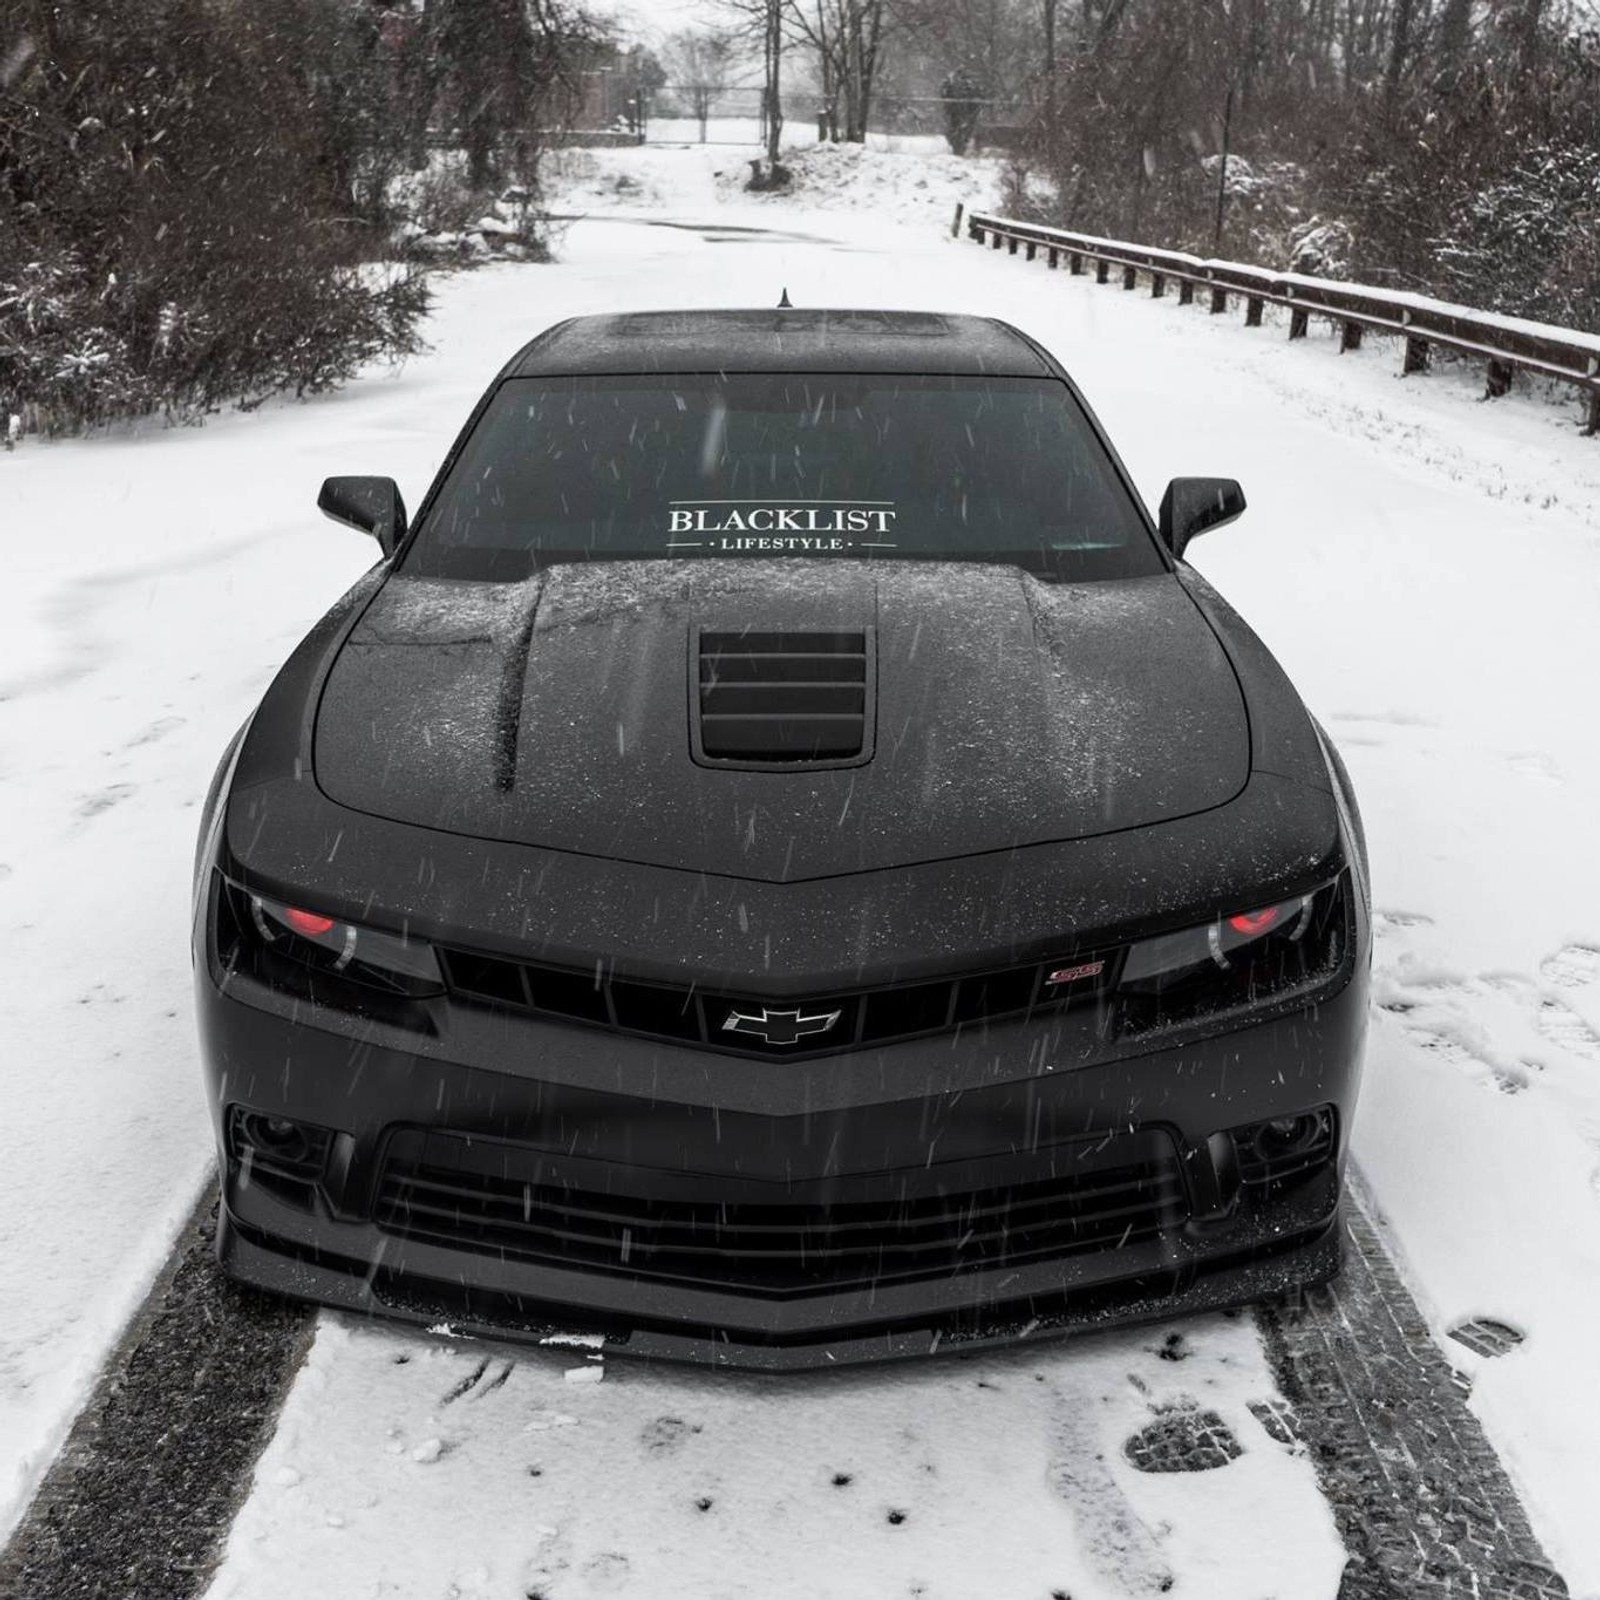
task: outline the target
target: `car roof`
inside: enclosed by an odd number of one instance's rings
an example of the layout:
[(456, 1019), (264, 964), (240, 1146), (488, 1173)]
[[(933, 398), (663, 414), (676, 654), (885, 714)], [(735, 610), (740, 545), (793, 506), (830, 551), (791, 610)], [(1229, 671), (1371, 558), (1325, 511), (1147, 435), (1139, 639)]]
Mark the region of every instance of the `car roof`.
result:
[(1040, 377), (1053, 372), (1037, 348), (1017, 330), (998, 320), (974, 316), (901, 311), (786, 308), (761, 310), (678, 310), (587, 316), (560, 323), (532, 341), (509, 365), (506, 376), (563, 376), (654, 372), (785, 371), (898, 373)]

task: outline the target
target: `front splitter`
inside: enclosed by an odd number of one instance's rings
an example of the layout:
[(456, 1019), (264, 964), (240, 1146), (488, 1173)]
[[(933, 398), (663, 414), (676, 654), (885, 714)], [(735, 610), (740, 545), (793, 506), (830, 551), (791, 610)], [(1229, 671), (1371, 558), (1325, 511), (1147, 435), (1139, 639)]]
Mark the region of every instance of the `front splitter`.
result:
[(1171, 1286), (1153, 1294), (1147, 1280), (1125, 1285), (1113, 1283), (1043, 1301), (1001, 1305), (945, 1323), (930, 1318), (926, 1325), (855, 1330), (783, 1340), (745, 1337), (738, 1330), (691, 1332), (610, 1316), (601, 1321), (562, 1308), (504, 1296), (487, 1315), (457, 1285), (385, 1274), (364, 1263), (261, 1246), (222, 1207), (217, 1242), (218, 1260), (231, 1276), (274, 1292), (358, 1314), (411, 1323), (443, 1334), (533, 1345), (584, 1344), (607, 1355), (756, 1371), (792, 1372), (970, 1352), (1214, 1311), (1325, 1283), (1338, 1273), (1343, 1256), (1338, 1218), (1311, 1232), (1286, 1241), (1269, 1255), (1217, 1260), (1170, 1275)]

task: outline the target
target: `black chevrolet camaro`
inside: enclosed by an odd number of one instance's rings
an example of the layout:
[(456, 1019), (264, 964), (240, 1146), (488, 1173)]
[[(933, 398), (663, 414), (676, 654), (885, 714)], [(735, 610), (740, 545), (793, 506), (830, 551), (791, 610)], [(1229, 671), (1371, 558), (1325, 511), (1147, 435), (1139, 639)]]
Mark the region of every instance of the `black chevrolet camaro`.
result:
[(1244, 510), (1231, 480), (1176, 479), (1153, 524), (1075, 386), (1040, 346), (998, 321), (932, 314), (782, 311), (621, 314), (561, 323), (517, 354), (474, 411), (412, 522), (389, 479), (330, 478), (321, 509), (376, 536), (384, 557), (299, 645), (226, 755), (204, 808), (193, 919), (199, 1024), (221, 1164), (220, 1262), (239, 1280), (337, 1306), (525, 1338), (587, 1331), (617, 1351), (778, 1368), (917, 1354), (1246, 1301), (1336, 1272), (1340, 1174), (1361, 1067), (1370, 943), (1368, 876), (1356, 804), (1340, 759), (1262, 643), (1182, 558), (1188, 539)]

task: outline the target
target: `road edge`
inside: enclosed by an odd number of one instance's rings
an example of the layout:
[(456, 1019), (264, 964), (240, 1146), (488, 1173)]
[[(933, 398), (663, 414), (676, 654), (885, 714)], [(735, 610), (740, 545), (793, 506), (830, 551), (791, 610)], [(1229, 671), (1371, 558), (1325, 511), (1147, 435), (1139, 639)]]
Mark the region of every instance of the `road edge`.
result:
[(312, 1308), (242, 1289), (223, 1278), (213, 1263), (218, 1196), (214, 1179), (206, 1185), (176, 1237), (167, 1260), (126, 1328), (0, 1556), (0, 1600), (89, 1600), (133, 1594), (180, 1600), (202, 1593), (218, 1567), (232, 1522), (247, 1495), (256, 1461), (272, 1436), (292, 1381), (310, 1348), (316, 1317)]

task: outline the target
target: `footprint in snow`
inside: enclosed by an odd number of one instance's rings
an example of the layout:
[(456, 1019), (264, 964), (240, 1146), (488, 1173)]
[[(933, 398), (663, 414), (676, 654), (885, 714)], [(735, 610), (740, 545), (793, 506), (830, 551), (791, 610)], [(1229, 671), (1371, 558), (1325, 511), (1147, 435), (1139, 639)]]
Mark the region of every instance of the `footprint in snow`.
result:
[(1199, 1472), (1224, 1468), (1243, 1454), (1243, 1448), (1221, 1417), (1213, 1411), (1202, 1410), (1191, 1401), (1183, 1401), (1164, 1410), (1123, 1444), (1123, 1455), (1137, 1470), (1147, 1473)]
[[(1448, 1061), (1479, 1066), (1486, 1065), (1457, 1035), (1453, 1028), (1447, 1026), (1436, 1028), (1411, 1020), (1412, 1009), (1408, 1007), (1401, 1014), (1401, 1025), (1412, 1043), (1422, 1050)], [(1389, 1005), (1384, 1009), (1393, 1010)]]
[(1501, 1093), (1509, 1095), (1520, 1094), (1529, 1087), (1532, 1072), (1542, 1070), (1537, 1063), (1520, 1061), (1508, 1065), (1492, 1068), (1493, 1086)]
[(1279, 1395), (1266, 1400), (1249, 1402), (1248, 1409), (1271, 1439), (1297, 1455), (1305, 1449), (1299, 1418), (1293, 1406)]
[(1414, 1006), (1404, 1002), (1386, 1002), (1382, 1009), (1396, 1016), (1408, 1038), (1419, 1048), (1446, 1061), (1470, 1070), (1498, 1092), (1507, 1095), (1517, 1095), (1529, 1088), (1531, 1072), (1541, 1070), (1537, 1063), (1521, 1061), (1501, 1063), (1487, 1059), (1486, 1054), (1473, 1048), (1464, 1036), (1471, 1031), (1462, 1023), (1452, 1020), (1429, 1025), (1413, 1018)]
[(1410, 727), (1425, 728), (1438, 726), (1438, 719), (1401, 710), (1351, 711), (1334, 712), (1329, 720), (1342, 723), (1373, 724), (1397, 727)]
[(1565, 1001), (1549, 994), (1541, 994), (1530, 980), (1517, 977), (1494, 977), (1489, 980), (1496, 989), (1516, 999), (1529, 1008), (1534, 1026), (1545, 1039), (1562, 1050), (1593, 1063), (1600, 1063), (1600, 1034)]
[(605, 1592), (614, 1592), (625, 1587), (631, 1576), (631, 1564), (625, 1555), (614, 1552), (605, 1552), (588, 1561), (582, 1570), (584, 1576), (595, 1589)]
[(1448, 1330), (1449, 1336), (1480, 1356), (1491, 1358), (1503, 1356), (1523, 1342), (1526, 1336), (1522, 1330), (1504, 1320), (1488, 1317), (1477, 1317), (1456, 1324)]
[(161, 718), (151, 724), (127, 743), (124, 748), (131, 749), (154, 743), (166, 737), (186, 724), (186, 718), (174, 715)]
[(1600, 981), (1600, 947), (1582, 943), (1569, 943), (1541, 962), (1540, 974), (1548, 982), (1557, 987), (1569, 989), (1583, 988)]
[(1559, 764), (1546, 754), (1535, 752), (1517, 754), (1509, 759), (1510, 769), (1519, 775), (1550, 784), (1562, 784), (1565, 780), (1565, 775)]
[(1048, 1441), (1050, 1457), (1046, 1480), (1071, 1514), (1082, 1553), (1115, 1592), (1141, 1596), (1170, 1592), (1175, 1581), (1156, 1540), (1115, 1479), (1105, 1458), (1102, 1433), (1110, 1417), (1107, 1397), (1065, 1388), (1052, 1388)]
[(96, 794), (87, 797), (76, 807), (76, 815), (82, 819), (90, 819), (107, 811), (129, 798), (137, 792), (137, 785), (123, 783), (109, 786)]
[(1534, 1017), (1535, 1027), (1553, 1044), (1590, 1062), (1600, 1062), (1600, 1035), (1576, 1012), (1562, 1001), (1547, 997), (1541, 1001)]
[(554, 1587), (571, 1566), (568, 1537), (562, 1529), (552, 1525), (536, 1525), (530, 1530), (537, 1543), (537, 1550), (525, 1563), (521, 1581), (524, 1600), (554, 1600)]
[(1373, 922), (1377, 931), (1381, 934), (1389, 932), (1432, 925), (1432, 919), (1423, 914), (1397, 909), (1375, 908), (1373, 912)]
[(640, 1441), (647, 1453), (654, 1456), (672, 1455), (680, 1450), (688, 1437), (702, 1432), (701, 1425), (693, 1425), (680, 1418), (672, 1416), (664, 1416), (651, 1421), (641, 1432)]
[(1417, 1048), (1460, 1067), (1500, 1093), (1514, 1095), (1526, 1090), (1541, 1066), (1528, 1058), (1504, 1059), (1495, 1048), (1491, 1036), (1474, 1019), (1474, 1012), (1465, 1008), (1492, 991), (1508, 994), (1516, 1001), (1526, 1003), (1527, 980), (1496, 977), (1460, 980), (1445, 971), (1407, 970), (1402, 963), (1403, 981), (1392, 972), (1381, 972), (1375, 997), (1378, 1009), (1393, 1017), (1408, 1040)]

